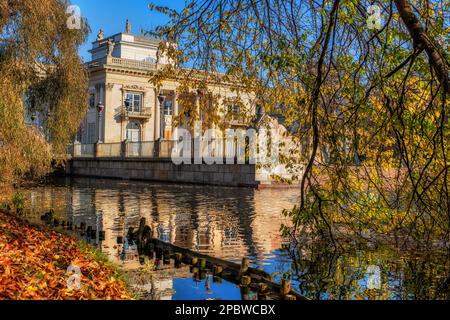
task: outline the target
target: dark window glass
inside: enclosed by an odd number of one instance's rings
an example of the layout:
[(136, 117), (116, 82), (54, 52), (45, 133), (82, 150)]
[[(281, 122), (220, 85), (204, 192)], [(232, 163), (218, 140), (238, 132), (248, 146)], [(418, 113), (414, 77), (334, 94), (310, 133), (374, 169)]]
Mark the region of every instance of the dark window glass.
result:
[(89, 99), (89, 106), (91, 109), (95, 108), (95, 94), (90, 94)]
[(128, 111), (131, 112), (141, 112), (142, 106), (142, 94), (130, 93), (129, 92), (126, 96), (126, 105), (128, 105)]

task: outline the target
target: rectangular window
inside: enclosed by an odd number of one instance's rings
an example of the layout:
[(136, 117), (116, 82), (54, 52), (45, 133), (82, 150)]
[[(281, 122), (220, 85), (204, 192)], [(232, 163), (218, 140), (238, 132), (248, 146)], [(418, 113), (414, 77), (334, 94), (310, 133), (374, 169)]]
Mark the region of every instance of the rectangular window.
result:
[(240, 112), (240, 106), (238, 105), (232, 105), (228, 106), (228, 112), (234, 114), (239, 114)]
[(96, 124), (94, 123), (88, 123), (87, 130), (87, 142), (88, 144), (92, 144), (96, 142)]
[(83, 129), (81, 126), (80, 128), (77, 132), (76, 137), (76, 141), (80, 142), (84, 141), (82, 140), (83, 138)]
[(95, 94), (90, 94), (89, 97), (89, 107), (90, 109), (94, 109), (95, 107)]
[(129, 112), (141, 112), (142, 108), (142, 94), (134, 93), (127, 93), (126, 97), (126, 101), (125, 101), (128, 113)]
[(240, 116), (241, 109), (239, 105), (229, 105), (228, 108), (228, 112), (231, 117), (232, 120), (239, 120)]
[(173, 102), (169, 100), (167, 101), (165, 101), (164, 106), (164, 115), (170, 116), (173, 115)]

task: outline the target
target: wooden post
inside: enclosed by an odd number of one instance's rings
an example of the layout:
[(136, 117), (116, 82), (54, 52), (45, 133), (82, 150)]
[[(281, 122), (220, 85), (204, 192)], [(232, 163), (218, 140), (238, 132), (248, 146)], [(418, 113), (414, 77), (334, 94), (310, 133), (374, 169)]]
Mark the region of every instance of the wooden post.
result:
[(150, 259), (153, 259), (154, 255), (155, 248), (154, 244), (149, 242), (150, 243), (147, 243), (145, 251), (145, 254), (149, 256)]
[(163, 249), (159, 246), (158, 245), (155, 249), (155, 250), (156, 259), (161, 260), (163, 256)]
[(170, 253), (167, 249), (165, 252), (164, 250), (163, 259), (163, 264), (166, 265), (170, 265), (171, 262), (170, 257)]
[(258, 286), (258, 293), (264, 294), (265, 293), (268, 291), (268, 285), (264, 283), (259, 283)]
[(291, 291), (291, 284), (289, 280), (283, 280), (281, 285), (280, 288), (280, 293), (282, 297), (288, 296)]
[(262, 301), (268, 300), (268, 293), (258, 293), (258, 300), (264, 300)]
[(242, 276), (241, 279), (241, 285), (244, 287), (246, 287), (250, 286), (251, 282), (252, 281), (250, 276)]
[(181, 266), (182, 262), (182, 257), (183, 259), (182, 253), (180, 253), (176, 252), (174, 257), (175, 259), (175, 265)]
[(145, 226), (143, 230), (142, 235), (140, 240), (144, 242), (150, 241), (152, 238), (152, 230), (149, 226)]
[(223, 267), (219, 265), (215, 265), (217, 266), (214, 266), (213, 271), (214, 276), (221, 276), (223, 271)]
[(241, 286), (240, 290), (243, 302), (244, 301), (249, 301), (250, 299), (250, 295), (249, 297), (250, 292), (250, 288), (247, 286)]
[(198, 267), (192, 267), (191, 269), (191, 273), (193, 273), (193, 277), (195, 281), (199, 282), (201, 280), (200, 275), (200, 273)]
[(202, 270), (206, 269), (206, 259), (200, 259), (199, 263), (199, 267), (201, 271)]
[(146, 219), (141, 217), (139, 227), (136, 235), (137, 235), (136, 239), (134, 240), (140, 241), (142, 240), (142, 236), (145, 228), (146, 226)]
[(150, 243), (152, 239), (152, 231), (150, 227), (145, 225), (140, 234), (140, 238), (138, 240), (138, 251), (146, 251), (148, 246)]
[(242, 261), (242, 262), (239, 274), (239, 278), (241, 278), (245, 275), (247, 274), (249, 267), (250, 262), (249, 259), (244, 257)]
[(86, 230), (86, 236), (89, 238), (91, 238), (91, 236), (93, 229), (92, 231), (92, 226), (88, 226)]
[(207, 274), (206, 273), (205, 288), (208, 292), (211, 288), (211, 275)]

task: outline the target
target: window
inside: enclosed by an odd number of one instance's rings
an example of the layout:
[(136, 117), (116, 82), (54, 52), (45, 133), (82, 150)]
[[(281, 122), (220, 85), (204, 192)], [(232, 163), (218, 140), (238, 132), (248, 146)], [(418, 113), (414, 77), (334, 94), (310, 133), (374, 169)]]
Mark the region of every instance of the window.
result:
[(127, 93), (126, 98), (126, 103), (127, 111), (130, 112), (141, 112), (142, 108), (142, 94), (132, 93)]
[(239, 105), (229, 105), (228, 108), (228, 112), (231, 117), (232, 120), (238, 120), (240, 116), (241, 109)]
[(143, 60), (146, 62), (153, 63), (157, 63), (157, 59), (152, 57), (148, 57)]
[(79, 130), (77, 132), (76, 137), (76, 141), (81, 142), (83, 142), (83, 126), (81, 126)]
[(88, 123), (87, 128), (87, 143), (90, 144), (95, 143), (96, 141), (96, 124), (94, 123)]
[(173, 115), (173, 102), (169, 100), (170, 101), (165, 101), (164, 106), (164, 115), (170, 116)]
[(228, 106), (228, 112), (234, 114), (238, 115), (240, 112), (240, 106), (236, 105), (230, 105), (232, 106)]
[(95, 107), (95, 94), (90, 94), (89, 97), (89, 107), (90, 109), (94, 109)]
[(257, 105), (256, 108), (256, 113), (257, 115), (261, 115), (263, 112), (262, 106), (261, 105)]

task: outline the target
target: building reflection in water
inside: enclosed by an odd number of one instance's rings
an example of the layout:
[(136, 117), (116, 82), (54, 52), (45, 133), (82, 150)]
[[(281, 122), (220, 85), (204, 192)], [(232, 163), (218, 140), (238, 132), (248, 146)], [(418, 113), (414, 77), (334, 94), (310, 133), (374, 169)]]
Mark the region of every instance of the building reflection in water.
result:
[(138, 226), (140, 218), (144, 217), (152, 228), (154, 237), (173, 244), (224, 259), (239, 261), (244, 256), (250, 256), (262, 260), (273, 251), (279, 249), (283, 242), (280, 232), (281, 223), (290, 223), (281, 213), (283, 209), (288, 209), (294, 206), (298, 200), (298, 192), (294, 190), (256, 190), (244, 188), (233, 188), (206, 186), (155, 184), (79, 178), (29, 190), (32, 210), (38, 215), (52, 208), (61, 219), (72, 220), (74, 225), (84, 222), (98, 232), (105, 231), (105, 240), (98, 245), (113, 259), (119, 260), (117, 239), (125, 236), (129, 228)]
[[(75, 226), (83, 223), (94, 231), (87, 241), (97, 246), (113, 261), (127, 270), (136, 270), (141, 266), (136, 246), (127, 243), (126, 238), (129, 228), (137, 228), (142, 217), (146, 218), (147, 224), (151, 226), (154, 237), (170, 243), (206, 254), (229, 260), (238, 261), (247, 255), (258, 261), (262, 261), (281, 246), (283, 241), (280, 234), (281, 223), (289, 223), (282, 215), (282, 210), (293, 207), (298, 199), (298, 193), (294, 190), (257, 190), (242, 188), (234, 188), (186, 185), (159, 184), (78, 178), (58, 180), (44, 186), (29, 189), (30, 209), (30, 219), (37, 219), (43, 213), (53, 209), (58, 220), (71, 221)], [(192, 274), (178, 271), (177, 275), (170, 274), (155, 276), (151, 282), (140, 284), (140, 289), (148, 291), (148, 299), (172, 299), (176, 288), (186, 281), (192, 281)], [(227, 291), (227, 295), (237, 290), (232, 284), (210, 284), (207, 279), (202, 279), (206, 285), (190, 285), (193, 294), (206, 298), (214, 292)], [(186, 285), (183, 289), (179, 288), (180, 299), (184, 297)], [(104, 231), (104, 239), (100, 236)]]
[[(292, 274), (292, 285), (301, 293), (314, 299), (450, 299), (450, 261), (448, 253), (430, 252), (423, 254), (403, 252), (395, 248), (377, 247), (373, 249), (358, 244), (344, 253), (332, 251), (327, 245), (304, 246), (287, 250), (279, 250), (284, 245), (279, 226), (290, 222), (282, 216), (282, 210), (292, 208), (298, 201), (298, 192), (294, 190), (259, 190), (203, 186), (156, 184), (102, 180), (74, 179), (28, 190), (30, 202), (30, 219), (38, 219), (42, 213), (53, 209), (58, 219), (71, 221), (75, 226), (84, 223), (95, 231), (95, 235), (89, 241), (99, 247), (112, 259), (127, 269), (133, 270), (141, 266), (136, 248), (124, 241), (129, 227), (136, 228), (143, 216), (152, 228), (155, 237), (176, 245), (228, 260), (240, 261), (243, 256), (250, 256), (259, 267), (274, 275)], [(246, 298), (234, 285), (226, 282), (219, 284), (203, 279), (193, 279), (192, 274), (179, 271), (177, 275), (167, 274), (154, 279), (153, 283), (142, 283), (143, 288), (151, 289), (149, 297), (153, 299), (207, 299), (211, 297), (233, 299)], [(105, 234), (104, 240), (98, 240), (104, 230)], [(378, 270), (375, 276), (373, 270)]]

